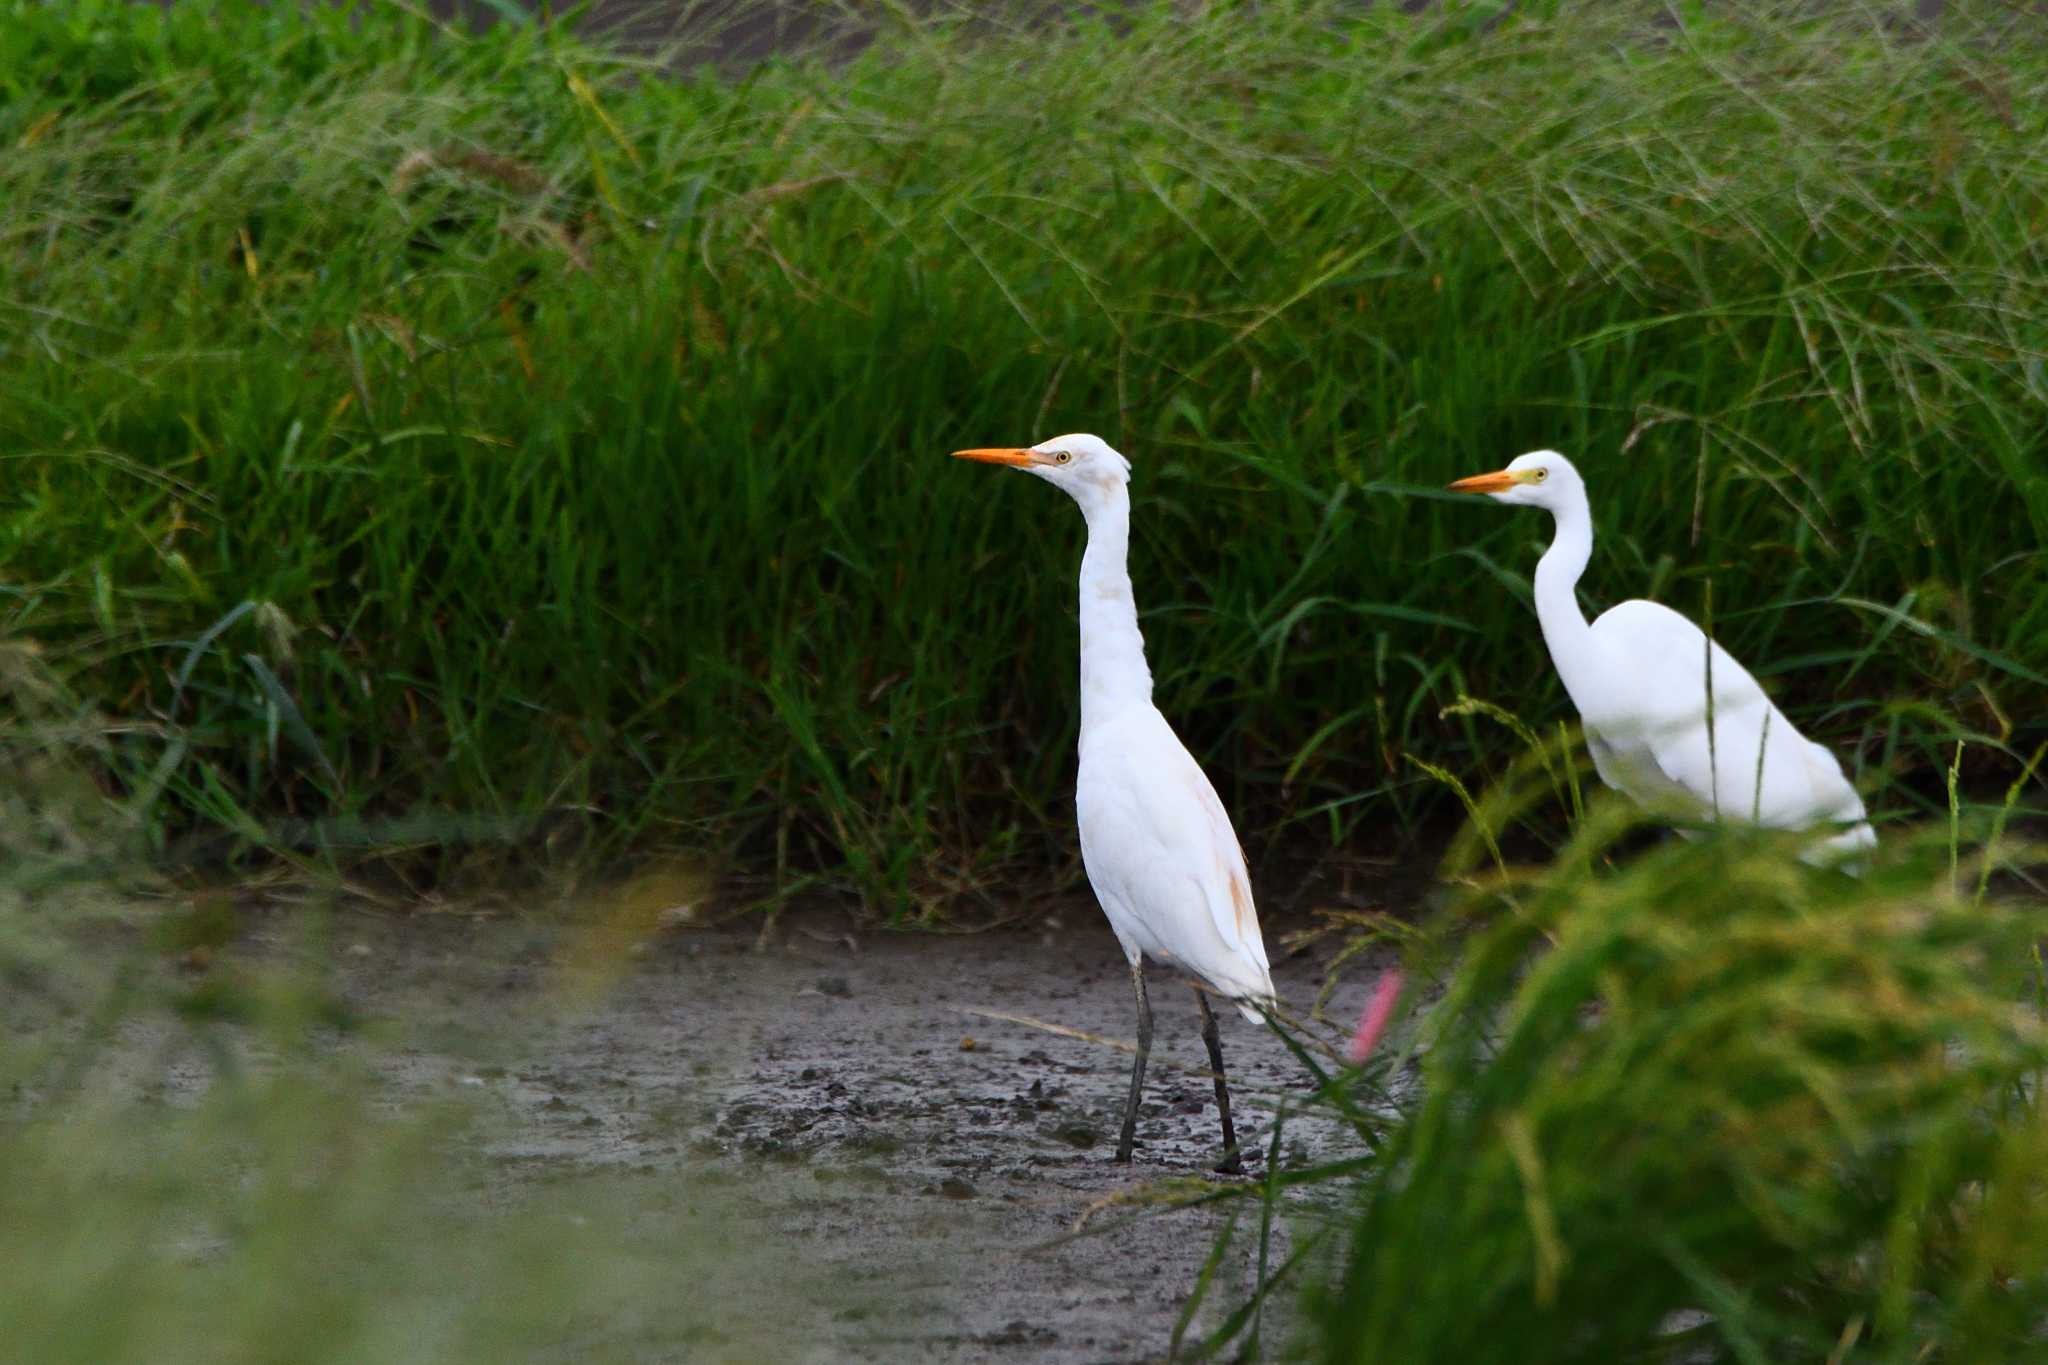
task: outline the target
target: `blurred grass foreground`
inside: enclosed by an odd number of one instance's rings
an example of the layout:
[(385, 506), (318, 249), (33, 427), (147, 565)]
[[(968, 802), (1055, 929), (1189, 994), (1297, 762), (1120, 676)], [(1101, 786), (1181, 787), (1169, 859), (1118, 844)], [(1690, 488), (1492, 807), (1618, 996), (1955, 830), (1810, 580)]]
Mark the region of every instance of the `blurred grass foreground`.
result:
[(1411, 842), (1444, 795), (1414, 759), (1481, 781), (1512, 754), (1511, 736), (1446, 704), (1469, 693), (1546, 724), (1562, 707), (1524, 600), (1539, 526), (1438, 499), (1440, 483), (1540, 444), (1567, 449), (1590, 478), (1601, 535), (1588, 597), (1652, 596), (1701, 615), (1873, 795), (1881, 818), (1935, 812), (1959, 740), (1966, 786), (2003, 785), (2042, 730), (2048, 655), (2044, 202), (2048, 45), (2019, 9), (1962, 2), (1925, 30), (1882, 8), (1441, 7), (1415, 16), (1321, 0), (1004, 22), (847, 10), (875, 33), (857, 56), (776, 58), (744, 72), (610, 50), (509, 17), (481, 35), (441, 27), (407, 5), (6, 3), (0, 38), (1, 571), (9, 648), (32, 651), (101, 734), (96, 780), (131, 806), (145, 842), (184, 851), (441, 846), (560, 833), (710, 852), (779, 879), (821, 875), (891, 911), (932, 910), (1000, 868), (1048, 864), (1068, 843), (1075, 518), (948, 467), (947, 449), (1091, 428), (1128, 450), (1138, 467), (1135, 573), (1165, 707), (1212, 769), (1255, 847)]
[(1591, 821), (1550, 868), (1477, 877), (1449, 912), (1457, 946), (1443, 995), (1414, 1022), (1422, 1096), (1385, 1134), (1329, 1233), (1344, 1256), (1314, 1288), (1320, 1360), (1505, 1362), (2040, 1361), (2048, 1351), (2048, 1124), (2040, 1085), (2048, 1062), (2048, 978), (2041, 973), (2039, 901), (1986, 894), (2000, 852), (1926, 838), (1865, 879), (1813, 874), (1759, 839), (1672, 842), (1617, 869), (1600, 869), (1614, 826)]

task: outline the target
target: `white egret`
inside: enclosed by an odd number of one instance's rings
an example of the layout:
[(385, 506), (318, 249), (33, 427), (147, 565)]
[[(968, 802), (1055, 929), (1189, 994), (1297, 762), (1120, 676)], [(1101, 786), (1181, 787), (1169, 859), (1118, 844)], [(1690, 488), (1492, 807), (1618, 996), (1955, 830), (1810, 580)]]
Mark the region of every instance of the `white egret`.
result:
[[(1083, 860), (1089, 881), (1129, 962), (1138, 1011), (1137, 1045), (1116, 1159), (1129, 1162), (1153, 1027), (1142, 968), (1145, 956), (1182, 967), (1235, 1002), (1248, 1020), (1260, 1017), (1252, 1005), (1272, 1002), (1274, 992), (1241, 847), (1214, 788), (1155, 706), (1127, 563), (1130, 520), (1129, 460), (1096, 436), (1076, 433), (1027, 447), (957, 450), (956, 457), (1025, 470), (1064, 490), (1080, 505), (1089, 529), (1079, 582), (1081, 712), (1076, 807)], [(1217, 1022), (1205, 996), (1198, 992), (1225, 1146), (1220, 1171), (1240, 1171)]]
[(1491, 495), (1498, 502), (1540, 507), (1553, 514), (1556, 536), (1535, 571), (1534, 597), (1540, 628), (1557, 672), (1579, 714), (1596, 769), (1604, 782), (1649, 809), (1691, 820), (1731, 820), (1793, 831), (1828, 825), (1839, 831), (1807, 850), (1809, 860), (1824, 861), (1876, 844), (1863, 803), (1832, 753), (1801, 735), (1744, 667), (1688, 620), (1666, 606), (1643, 600), (1622, 601), (1588, 624), (1577, 602), (1575, 587), (1590, 558), (1594, 534), (1584, 482), (1568, 459), (1543, 449), (1519, 456), (1502, 470), (1455, 481), (1450, 490)]

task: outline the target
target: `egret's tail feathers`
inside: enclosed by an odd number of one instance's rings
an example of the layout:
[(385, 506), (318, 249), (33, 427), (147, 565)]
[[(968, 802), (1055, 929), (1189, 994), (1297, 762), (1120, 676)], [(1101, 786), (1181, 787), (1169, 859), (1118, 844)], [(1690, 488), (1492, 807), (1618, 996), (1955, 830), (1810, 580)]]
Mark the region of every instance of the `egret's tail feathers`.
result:
[(1878, 840), (1870, 823), (1862, 822), (1807, 847), (1800, 855), (1801, 860), (1815, 866), (1832, 867), (1852, 875), (1861, 875), (1867, 864), (1857, 855), (1876, 846)]
[(1229, 974), (1211, 970), (1200, 970), (1192, 973), (1213, 994), (1229, 1000), (1249, 1022), (1262, 1021), (1261, 1008), (1274, 1008), (1278, 1002), (1269, 971), (1263, 963), (1253, 964), (1232, 964)]
[(1247, 1021), (1255, 1023), (1261, 1022), (1264, 1017), (1261, 1011), (1276, 1008), (1278, 1003), (1269, 973), (1261, 973), (1263, 980), (1257, 987), (1250, 989), (1239, 989), (1232, 992), (1232, 1002)]

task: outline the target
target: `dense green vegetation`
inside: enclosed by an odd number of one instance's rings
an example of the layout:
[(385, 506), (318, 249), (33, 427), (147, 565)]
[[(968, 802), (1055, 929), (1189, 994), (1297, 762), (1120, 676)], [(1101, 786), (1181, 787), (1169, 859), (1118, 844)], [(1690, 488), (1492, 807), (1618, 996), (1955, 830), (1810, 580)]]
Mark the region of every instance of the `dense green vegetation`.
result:
[[(883, 15), (864, 55), (728, 71), (624, 55), (530, 23), (454, 34), (402, 6), (0, 4), (0, 691), (0, 989), (23, 1021), (0, 1038), (0, 1338), (46, 1358), (490, 1359), (605, 1340), (678, 1350), (698, 1324), (634, 1317), (724, 1244), (602, 1181), (479, 1213), (457, 1112), (393, 1116), (323, 1044), (362, 1023), (290, 974), (184, 980), (63, 938), (91, 932), (108, 893), (52, 894), (165, 851), (558, 845), (559, 834), (716, 853), (786, 890), (817, 874), (893, 912), (931, 910), (1021, 870), (1068, 867), (1076, 515), (1049, 489), (943, 459), (950, 448), (1095, 429), (1137, 464), (1137, 581), (1164, 704), (1216, 777), (1255, 851), (1410, 842), (1464, 798), (1437, 926), (1356, 920), (1408, 943), (1412, 1010), (1365, 1068), (1337, 1069), (1315, 1099), (1356, 1124), (1357, 1152), (1194, 1196), (1236, 1202), (1267, 1296), (1309, 1287), (1316, 1357), (1334, 1360), (2033, 1360), (2048, 1303), (2041, 968), (2026, 846), (2048, 695), (2048, 43), (2001, 5), (1960, 3), (1929, 33), (1872, 13), (1444, 5), (1417, 17), (1309, 0), (1009, 28)], [(1887, 846), (1862, 881), (1801, 868), (1765, 839), (1618, 844), (1629, 818), (1545, 749), (1565, 711), (1525, 602), (1543, 519), (1441, 496), (1440, 484), (1543, 444), (1567, 450), (1591, 480), (1601, 529), (1588, 603), (1647, 594), (1704, 618), (1871, 791)], [(137, 1098), (118, 1072), (138, 1036), (213, 1068), (176, 1113)], [(1259, 1340), (1264, 1298), (1225, 1316), (1212, 1352)]]
[(1566, 449), (1589, 475), (1601, 529), (1588, 602), (1647, 594), (1703, 615), (1893, 814), (1935, 808), (1956, 738), (1971, 740), (1965, 773), (2003, 785), (2040, 730), (2048, 647), (2043, 399), (2048, 397), (2048, 49), (1998, 6), (1959, 5), (1931, 37), (1868, 17), (1694, 16), (1672, 28), (1605, 5), (1487, 24), (1490, 6), (1405, 17), (1320, 0), (1007, 29), (894, 20), (850, 63), (779, 60), (745, 73), (660, 68), (527, 23), (453, 35), (395, 4), (302, 15), (295, 6), (9, 3), (0, 30), (0, 446), (8, 472), (0, 526), (7, 637), (103, 743), (109, 789), (143, 797), (151, 838), (227, 829), (244, 845), (453, 842), (569, 811), (612, 839), (718, 851), (783, 881), (818, 871), (892, 909), (936, 905), (995, 870), (1067, 858), (1077, 516), (1047, 489), (945, 461), (950, 448), (1097, 430), (1136, 462), (1136, 576), (1164, 706), (1211, 768), (1254, 848), (1410, 838), (1445, 796), (1416, 758), (1480, 784), (1514, 740), (1482, 715), (1439, 715), (1467, 692), (1546, 725), (1566, 714), (1524, 600), (1543, 519), (1440, 497), (1440, 484), (1542, 444)]
[[(2048, 1138), (2040, 1081), (2048, 1062), (2048, 978), (2041, 973), (2038, 900), (1999, 898), (2003, 870), (2040, 859), (1986, 828), (1954, 842), (1930, 831), (1864, 878), (1811, 873), (1762, 840), (1675, 841), (1605, 867), (1627, 819), (1611, 802), (1578, 825), (1553, 865), (1508, 873), (1490, 869), (1479, 838), (1441, 922), (1411, 941), (1413, 1010), (1362, 1068), (1336, 1069), (1315, 1104), (1353, 1117), (1361, 1134), (1355, 1156), (1283, 1170), (1258, 1189), (1221, 1192), (1241, 1203), (1237, 1243), (1257, 1238), (1265, 1286), (1205, 1344), (1255, 1338), (1264, 1301), (1307, 1285), (1318, 1328), (1312, 1358), (1330, 1362), (2036, 1361), (2048, 1323), (2048, 1209), (2040, 1176)], [(1303, 1203), (1304, 1189), (1343, 1197)], [(1413, 1097), (1387, 1107), (1389, 1088)]]

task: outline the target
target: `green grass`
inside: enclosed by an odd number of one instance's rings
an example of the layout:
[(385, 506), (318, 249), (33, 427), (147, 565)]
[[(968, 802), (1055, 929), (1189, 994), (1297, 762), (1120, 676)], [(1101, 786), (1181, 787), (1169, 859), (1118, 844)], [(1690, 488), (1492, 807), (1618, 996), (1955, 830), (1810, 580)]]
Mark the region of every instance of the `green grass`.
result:
[(606, 842), (702, 849), (791, 886), (816, 873), (894, 912), (934, 910), (999, 873), (1068, 859), (1078, 516), (1043, 487), (947, 462), (948, 449), (1094, 429), (1135, 460), (1135, 572), (1163, 706), (1207, 763), (1255, 849), (1412, 841), (1446, 802), (1417, 759), (1482, 785), (1517, 745), (1484, 717), (1439, 712), (1470, 693), (1545, 725), (1566, 713), (1525, 600), (1542, 521), (1431, 491), (1537, 445), (1566, 449), (1590, 477), (1600, 532), (1588, 600), (1647, 594), (1702, 614), (1893, 814), (1934, 811), (1956, 737), (2000, 788), (2041, 733), (2047, 658), (2048, 399), (2048, 46), (2000, 5), (1962, 3), (1927, 37), (1858, 11), (1814, 21), (1763, 11), (1649, 26), (1613, 6), (1395, 16), (1317, 0), (1036, 28), (892, 19), (859, 59), (676, 74), (529, 24), (449, 35), (400, 7), (7, 5), (0, 34), (0, 438), (3, 623), (101, 729), (108, 790), (140, 797), (149, 840), (226, 830), (239, 846), (448, 843), (569, 811)]
[(1308, 1339), (1262, 1343), (1316, 1361), (1667, 1362), (2038, 1360), (2048, 1325), (2048, 1207), (2039, 1173), (2048, 1153), (2048, 976), (2041, 965), (2039, 897), (2013, 894), (2042, 861), (2040, 845), (2013, 841), (1996, 813), (1896, 832), (1886, 863), (1857, 878), (1803, 867), (1780, 840), (1732, 834), (1621, 852), (1636, 817), (1611, 796), (1594, 800), (1553, 862), (1494, 864), (1487, 828), (1522, 802), (1551, 799), (1538, 763), (1520, 788), (1494, 792), (1444, 870), (1449, 890), (1435, 922), (1405, 932), (1409, 985), (1395, 1026), (1363, 1066), (1329, 1067), (1316, 1094), (1287, 1102), (1264, 1145), (1278, 1155), (1303, 1107), (1356, 1123), (1358, 1143), (1197, 1197), (1239, 1205), (1228, 1236), (1257, 1243), (1259, 1283), (1186, 1358), (1258, 1357), (1264, 1311), (1276, 1295), (1306, 1294)]
[[(1423, 1101), (1383, 1149), (1340, 1279), (1320, 1301), (1327, 1359), (1595, 1360), (1680, 1358), (1688, 1344), (1727, 1360), (1854, 1358), (1868, 1361), (2033, 1359), (2048, 1306), (2048, 1218), (2037, 1176), (2048, 1142), (2037, 1086), (2048, 1052), (2040, 1018), (2016, 1003), (2033, 986), (2035, 913), (1942, 894), (1936, 857), (1878, 887), (1809, 877), (1777, 860), (1679, 847), (1610, 879), (1540, 875), (1469, 949), (1426, 1030)], [(1684, 1308), (1714, 1317), (1658, 1350)]]

